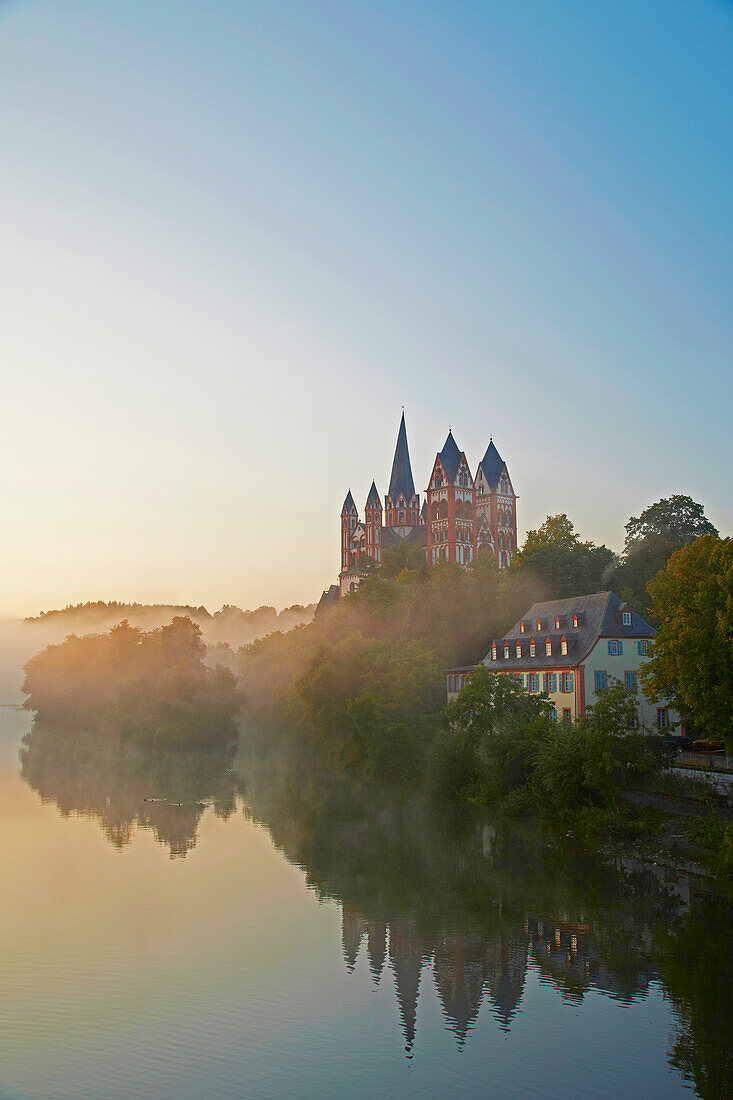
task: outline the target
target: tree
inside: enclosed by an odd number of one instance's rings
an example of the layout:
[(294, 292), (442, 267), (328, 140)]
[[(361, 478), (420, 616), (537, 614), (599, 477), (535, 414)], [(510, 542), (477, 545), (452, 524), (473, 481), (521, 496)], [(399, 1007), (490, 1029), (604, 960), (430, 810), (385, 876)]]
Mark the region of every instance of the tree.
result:
[(565, 513), (548, 517), (539, 529), (528, 531), (523, 549), (514, 555), (510, 571), (523, 576), (532, 575), (542, 583), (544, 599), (563, 598), (598, 591), (604, 587), (604, 577), (614, 560), (614, 553), (606, 545), (597, 546), (591, 541), (583, 542)]
[(680, 546), (692, 541), (705, 534), (718, 535), (718, 531), (705, 516), (703, 506), (694, 501), (687, 495), (676, 494), (668, 498), (663, 498), (646, 508), (639, 517), (631, 517), (626, 525), (625, 554), (629, 553), (632, 548), (651, 538), (660, 538), (673, 545)]
[(643, 511), (639, 517), (631, 517), (625, 527), (626, 535), (624, 552), (621, 560), (608, 578), (617, 593), (648, 620), (656, 625), (657, 619), (647, 587), (649, 583), (665, 566), (673, 552), (704, 534), (718, 535), (717, 529), (705, 518), (703, 507), (688, 496), (678, 494), (660, 500)]
[(730, 736), (733, 719), (733, 539), (720, 539), (712, 534), (706, 534), (672, 554), (666, 566), (648, 586), (661, 625), (651, 647), (651, 658), (640, 671), (640, 678), (647, 694), (654, 699), (667, 698), (686, 721), (712, 736)]

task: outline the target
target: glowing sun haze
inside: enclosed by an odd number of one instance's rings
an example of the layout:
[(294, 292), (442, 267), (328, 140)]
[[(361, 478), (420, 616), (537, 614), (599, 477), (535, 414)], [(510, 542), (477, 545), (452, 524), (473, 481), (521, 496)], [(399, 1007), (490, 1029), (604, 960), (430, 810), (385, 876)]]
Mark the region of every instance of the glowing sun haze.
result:
[(521, 533), (551, 513), (566, 511), (584, 535), (620, 548), (625, 520), (661, 495), (688, 491), (725, 534), (730, 532), (733, 238), (733, 10), (728, 4), (659, 2), (430, 3), (114, 0), (0, 2), (0, 314), (4, 461), (1, 613), (23, 613), (89, 599), (285, 605), (315, 599), (338, 572), (338, 515), (349, 486), (361, 510), (373, 476), (384, 495), (403, 402), (416, 484), (421, 493), (449, 424), (474, 469), (492, 434), (515, 480)]

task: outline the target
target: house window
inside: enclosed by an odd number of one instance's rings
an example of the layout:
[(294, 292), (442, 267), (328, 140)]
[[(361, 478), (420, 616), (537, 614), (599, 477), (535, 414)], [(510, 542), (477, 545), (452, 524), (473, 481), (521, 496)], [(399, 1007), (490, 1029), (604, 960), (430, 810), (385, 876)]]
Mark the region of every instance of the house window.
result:
[(574, 613), (572, 617), (572, 625), (575, 630), (578, 626), (578, 618), (577, 614)]
[(646, 656), (648, 651), (648, 642), (645, 640), (639, 640), (637, 643), (637, 647), (638, 655), (642, 656)]
[(521, 659), (522, 653), (521, 643), (517, 642), (515, 649), (516, 657)]
[(509, 652), (509, 647), (506, 643), (504, 646), (503, 655), (504, 653), (504, 659), (509, 659), (510, 651)]
[(657, 710), (657, 724), (658, 728), (663, 729), (669, 727), (669, 719), (668, 708), (664, 707), (659, 707)]
[(538, 618), (536, 621), (536, 627), (539, 632), (541, 629), (541, 620)]
[(561, 651), (561, 655), (567, 655), (568, 651), (568, 645), (566, 639), (562, 638), (560, 643)]
[(536, 649), (535, 642), (531, 640), (529, 647), (529, 654), (533, 659), (536, 655)]
[(623, 653), (622, 643), (615, 639), (609, 639), (607, 645), (607, 650), (609, 655), (618, 655)]
[(524, 633), (525, 631), (525, 625), (524, 621), (520, 621), (520, 633)]
[(559, 616), (555, 616), (555, 629), (559, 631), (560, 625), (560, 620)]
[(626, 688), (637, 693), (637, 675), (635, 671), (626, 671), (624, 675)]
[(622, 624), (625, 626), (631, 626), (632, 620), (631, 611), (622, 611)]
[(574, 691), (574, 674), (571, 672), (565, 672), (561, 674), (561, 691), (564, 693), (569, 693)]
[(494, 661), (498, 660), (497, 659), (497, 648), (495, 644), (493, 644), (491, 650), (491, 659)]
[(543, 673), (543, 691), (550, 692), (557, 692), (557, 673)]
[(532, 673), (528, 675), (528, 690), (534, 693), (538, 693), (540, 689), (539, 686), (539, 673)]
[(557, 707), (552, 707), (550, 713), (551, 718), (556, 721), (557, 721), (558, 717)]
[(563, 708), (563, 721), (570, 721), (572, 716), (571, 713), (571, 708)]
[(550, 656), (552, 655), (552, 642), (548, 639), (545, 643), (545, 655)]
[(606, 671), (596, 670), (594, 674), (594, 684), (596, 693), (599, 694), (606, 690), (607, 684), (607, 675)]

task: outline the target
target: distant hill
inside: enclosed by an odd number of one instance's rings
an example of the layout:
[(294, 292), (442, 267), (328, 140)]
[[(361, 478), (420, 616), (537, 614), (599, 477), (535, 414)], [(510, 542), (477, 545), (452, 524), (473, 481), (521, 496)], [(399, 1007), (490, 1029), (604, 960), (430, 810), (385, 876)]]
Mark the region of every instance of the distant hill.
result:
[(174, 616), (187, 616), (200, 625), (206, 642), (210, 644), (225, 643), (234, 647), (246, 644), (275, 631), (287, 631), (293, 627), (312, 620), (316, 603), (305, 605), (295, 604), (278, 612), (274, 606), (265, 605), (253, 610), (245, 610), (233, 605), (225, 605), (213, 615), (205, 606), (131, 603), (96, 601), (45, 611), (35, 616), (27, 616), (24, 622), (37, 626), (41, 625), (76, 633), (88, 633), (108, 628), (124, 620), (149, 630), (169, 623)]

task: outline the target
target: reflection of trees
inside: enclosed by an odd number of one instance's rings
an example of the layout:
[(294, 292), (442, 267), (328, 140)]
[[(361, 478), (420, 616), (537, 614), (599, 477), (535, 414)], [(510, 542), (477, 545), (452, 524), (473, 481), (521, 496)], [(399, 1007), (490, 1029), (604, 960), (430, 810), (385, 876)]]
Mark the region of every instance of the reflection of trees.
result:
[[(252, 816), (265, 824), (289, 860), (301, 866), (318, 895), (338, 899), (343, 905), (342, 941), (346, 966), (354, 970), (362, 951), (374, 981), (380, 981), (385, 963), (391, 970), (408, 1057), (412, 1051), (419, 1024), (418, 997), (432, 980), (448, 1027), (463, 1045), (485, 1004), (501, 1029), (508, 1030), (521, 1005), (528, 969), (555, 988), (563, 999), (578, 1002), (594, 990), (625, 1004), (647, 995), (650, 983), (661, 978), (681, 1016), (680, 1031), (670, 1062), (706, 1096), (733, 1095), (727, 1040), (733, 1025), (731, 963), (720, 959), (721, 920), (701, 936), (697, 917), (680, 918), (681, 899), (649, 867), (631, 862), (613, 864), (569, 846), (540, 824), (496, 823), (477, 815), (458, 815), (419, 796), (391, 796), (382, 789), (329, 784), (301, 766), (296, 769), (261, 761), (249, 765), (247, 798)], [(697, 895), (691, 882), (694, 912)]]
[(21, 775), (43, 800), (56, 803), (62, 815), (79, 814), (97, 818), (106, 836), (115, 847), (122, 848), (130, 844), (136, 828), (150, 829), (159, 843), (168, 847), (171, 857), (183, 856), (195, 846), (198, 823), (207, 806), (211, 805), (216, 815), (225, 819), (234, 811), (236, 790), (234, 778), (230, 771), (234, 751), (195, 753), (152, 751), (111, 737), (81, 733), (34, 724), (21, 749)]
[(727, 938), (731, 914), (730, 906), (719, 899), (699, 899), (674, 931), (665, 930), (658, 935), (656, 959), (661, 979), (677, 1013), (677, 1028), (670, 1060), (686, 1079), (692, 1081), (699, 1096), (706, 1100), (733, 1096), (733, 959), (728, 949)]

